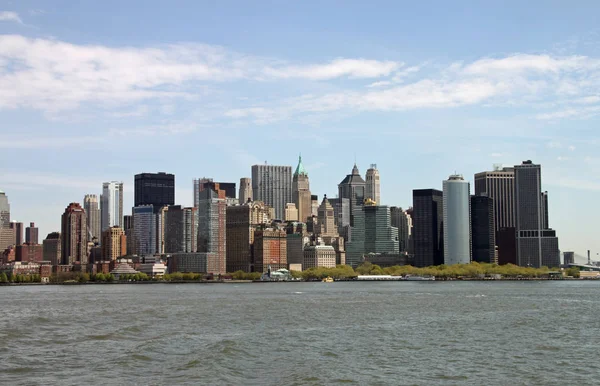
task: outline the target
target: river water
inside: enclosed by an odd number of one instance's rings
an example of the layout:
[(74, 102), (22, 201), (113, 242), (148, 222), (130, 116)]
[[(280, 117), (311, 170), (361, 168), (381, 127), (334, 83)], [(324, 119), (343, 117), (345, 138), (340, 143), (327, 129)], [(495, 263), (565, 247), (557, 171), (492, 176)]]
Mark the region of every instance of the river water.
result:
[(533, 281), (529, 282), (355, 282), (321, 283), (98, 285), (0, 287), (0, 385), (37, 385), (128, 384), (147, 385), (194, 384), (253, 385), (315, 385), (341, 383), (368, 385), (578, 385), (600, 384), (600, 282), (580, 281)]

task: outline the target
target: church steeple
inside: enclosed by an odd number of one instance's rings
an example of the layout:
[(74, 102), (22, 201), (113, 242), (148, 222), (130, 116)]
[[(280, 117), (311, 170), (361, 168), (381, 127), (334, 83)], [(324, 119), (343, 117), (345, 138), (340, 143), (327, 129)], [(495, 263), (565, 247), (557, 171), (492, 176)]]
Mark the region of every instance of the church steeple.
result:
[(358, 168), (355, 162), (352, 170), (352, 173), (350, 174), (355, 175), (360, 175)]

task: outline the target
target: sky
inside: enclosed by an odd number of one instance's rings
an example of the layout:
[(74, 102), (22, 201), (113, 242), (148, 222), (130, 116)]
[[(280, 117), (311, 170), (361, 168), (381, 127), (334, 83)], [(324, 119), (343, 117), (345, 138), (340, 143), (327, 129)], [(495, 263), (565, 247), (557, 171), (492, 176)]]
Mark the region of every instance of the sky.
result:
[(169, 1), (0, 1), (0, 187), (10, 199), (12, 220), (38, 223), (41, 235), (60, 230), (60, 216), (69, 202), (82, 202), (85, 193), (100, 194), (103, 181), (124, 181), (125, 196), (124, 213), (129, 214), (133, 203), (133, 178), (136, 173), (165, 171), (176, 175), (176, 204), (192, 205), (192, 178), (206, 177), (239, 183), (240, 177), (250, 177), (252, 164), (264, 163), (295, 166), (300, 152), (309, 175), (312, 194), (336, 196), (337, 186), (356, 162), (363, 176), (371, 163), (380, 169), (382, 204), (411, 207), (413, 189), (442, 187), (442, 181), (456, 172), (472, 182), (474, 173), (492, 169), (494, 164), (513, 165), (529, 160), (542, 164), (542, 185), (549, 194), (550, 226), (557, 230), (561, 251), (600, 253), (600, 239), (595, 234), (600, 207), (594, 197), (599, 194), (600, 32), (597, 24), (600, 2), (518, 1), (489, 2), (475, 1)]

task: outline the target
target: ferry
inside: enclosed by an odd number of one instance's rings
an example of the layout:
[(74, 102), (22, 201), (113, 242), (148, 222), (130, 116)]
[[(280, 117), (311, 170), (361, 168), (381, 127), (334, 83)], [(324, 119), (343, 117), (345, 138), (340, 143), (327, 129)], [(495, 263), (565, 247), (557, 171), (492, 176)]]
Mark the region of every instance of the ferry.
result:
[(406, 275), (404, 279), (404, 280), (411, 281), (435, 281), (435, 276), (420, 276)]
[(333, 281), (335, 280), (331, 277), (329, 276), (327, 277), (322, 279), (322, 282), (329, 283), (335, 282)]

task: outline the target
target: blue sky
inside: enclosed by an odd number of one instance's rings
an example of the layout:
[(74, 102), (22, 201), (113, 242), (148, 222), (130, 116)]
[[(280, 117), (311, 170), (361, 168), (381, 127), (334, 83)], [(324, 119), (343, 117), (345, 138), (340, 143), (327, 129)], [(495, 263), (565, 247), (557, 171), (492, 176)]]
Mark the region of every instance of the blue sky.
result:
[(0, 188), (8, 193), (14, 220), (39, 223), (43, 236), (60, 228), (60, 215), (69, 202), (81, 202), (85, 193), (100, 193), (102, 181), (120, 180), (125, 183), (127, 214), (132, 203), (134, 173), (164, 171), (176, 174), (176, 201), (191, 206), (192, 178), (205, 177), (236, 182), (249, 175), (253, 163), (294, 164), (301, 151), (314, 194), (335, 196), (338, 184), (351, 169), (355, 156), (362, 174), (374, 162), (381, 172), (382, 204), (409, 206), (414, 188), (441, 188), (442, 180), (456, 171), (472, 182), (474, 173), (491, 169), (493, 164), (513, 165), (529, 158), (542, 165), (544, 189), (550, 191), (550, 225), (558, 231), (561, 250), (600, 252), (600, 240), (594, 235), (600, 210), (594, 199), (599, 191), (600, 37), (596, 19), (600, 6), (596, 1), (569, 3), (556, 1), (504, 2), (458, 1), (389, 2), (311, 1), (296, 2), (188, 1), (0, 1)]

